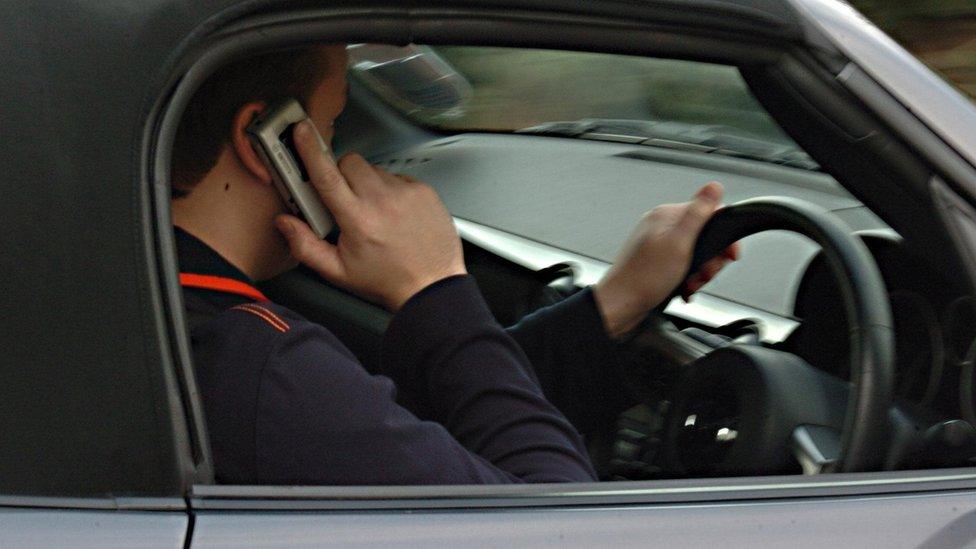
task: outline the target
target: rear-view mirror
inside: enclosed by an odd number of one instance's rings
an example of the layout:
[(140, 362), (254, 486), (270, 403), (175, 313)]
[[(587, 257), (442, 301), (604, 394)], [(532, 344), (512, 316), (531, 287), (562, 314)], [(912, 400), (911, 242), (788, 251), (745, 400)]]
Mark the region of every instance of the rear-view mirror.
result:
[(380, 44), (350, 44), (348, 48), (351, 72), (367, 85), (370, 89), (401, 110), (409, 114), (418, 114), (427, 117), (453, 118), (461, 115), (472, 94), (472, 85), (431, 47), (418, 45), (396, 46)]

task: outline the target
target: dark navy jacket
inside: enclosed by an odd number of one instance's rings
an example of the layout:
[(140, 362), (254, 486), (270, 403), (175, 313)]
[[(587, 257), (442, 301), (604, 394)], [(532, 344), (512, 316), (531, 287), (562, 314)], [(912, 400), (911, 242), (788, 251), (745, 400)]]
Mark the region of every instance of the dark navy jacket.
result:
[[(459, 276), (440, 281), (417, 294), (393, 317), (383, 341), (383, 375), (370, 375), (332, 332), (281, 306), (237, 293), (190, 287), (184, 289), (198, 382), (202, 393), (218, 482), (240, 484), (441, 484), (586, 481), (596, 480), (579, 433), (564, 412), (580, 427), (608, 421), (622, 408), (614, 346), (605, 334), (592, 295), (586, 290), (555, 306), (537, 313), (506, 332), (493, 320), (471, 276)], [(176, 230), (181, 272), (220, 277), (250, 289), (248, 278), (195, 237)], [(563, 413), (551, 402), (564, 403)]]

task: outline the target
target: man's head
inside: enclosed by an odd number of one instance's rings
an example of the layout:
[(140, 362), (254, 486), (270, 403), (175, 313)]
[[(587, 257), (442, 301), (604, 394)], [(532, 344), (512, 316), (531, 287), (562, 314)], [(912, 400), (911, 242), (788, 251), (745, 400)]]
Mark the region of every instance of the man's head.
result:
[(300, 101), (326, 141), (333, 137), (332, 123), (345, 106), (347, 56), (343, 45), (328, 45), (270, 53), (237, 61), (218, 70), (201, 86), (188, 105), (176, 135), (171, 166), (174, 223), (196, 235), (249, 275), (258, 279), (273, 276), (294, 264), (272, 223), (274, 216), (286, 209), (273, 187), (270, 173), (260, 160), (245, 131), (250, 122), (271, 102), (286, 97), (294, 97)]

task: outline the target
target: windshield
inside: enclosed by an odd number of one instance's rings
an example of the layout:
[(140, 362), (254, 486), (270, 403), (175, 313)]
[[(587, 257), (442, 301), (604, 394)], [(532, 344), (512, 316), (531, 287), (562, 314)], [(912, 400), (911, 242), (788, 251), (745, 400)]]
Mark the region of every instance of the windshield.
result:
[(433, 48), (471, 85), (471, 94), (461, 107), (444, 112), (410, 109), (397, 102), (391, 102), (412, 119), (425, 125), (448, 131), (514, 131), (555, 122), (569, 122), (587, 119), (652, 122), (675, 122), (690, 125), (724, 126), (726, 130), (763, 140), (795, 146), (753, 97), (737, 69), (729, 66), (687, 61), (567, 51), (460, 46)]
[(387, 102), (418, 123), (444, 131), (474, 131), (513, 132), (614, 141), (734, 156), (816, 171), (820, 167), (781, 130), (752, 95), (736, 67), (688, 61), (566, 51), (484, 47), (445, 47), (409, 46), (401, 48), (357, 43), (351, 47), (353, 73)]

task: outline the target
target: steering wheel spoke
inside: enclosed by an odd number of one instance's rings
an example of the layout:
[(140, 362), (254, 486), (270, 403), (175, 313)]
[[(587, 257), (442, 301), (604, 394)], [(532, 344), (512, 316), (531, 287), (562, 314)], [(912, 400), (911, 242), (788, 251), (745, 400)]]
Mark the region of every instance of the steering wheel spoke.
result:
[(710, 353), (714, 348), (681, 332), (678, 328), (659, 311), (655, 311), (650, 314), (636, 334), (630, 343), (640, 348), (656, 354), (668, 362), (678, 365), (684, 365), (692, 363)]
[(794, 429), (791, 439), (791, 449), (805, 475), (811, 475), (832, 472), (837, 463), (841, 448), (841, 433), (835, 429), (828, 427), (816, 425), (802, 425)]

